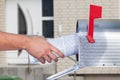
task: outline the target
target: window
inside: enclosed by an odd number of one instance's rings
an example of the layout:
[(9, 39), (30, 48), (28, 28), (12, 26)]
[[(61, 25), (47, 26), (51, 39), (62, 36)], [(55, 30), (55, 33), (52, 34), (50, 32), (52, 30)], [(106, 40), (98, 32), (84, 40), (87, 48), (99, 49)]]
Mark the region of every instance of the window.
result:
[(54, 36), (54, 26), (53, 13), (53, 0), (42, 0), (42, 23), (43, 29), (42, 27), (43, 31), (43, 36), (47, 38), (53, 38)]
[(44, 34), (43, 32), (44, 37), (46, 37), (53, 38), (54, 34), (54, 33), (53, 29), (54, 31), (53, 27), (54, 29), (53, 24), (53, 20), (48, 20), (50, 21), (43, 21), (43, 30)]
[(53, 16), (53, 0), (42, 0), (42, 16), (46, 16), (44, 17), (49, 16)]
[(27, 34), (27, 28), (26, 30), (27, 26), (26, 28), (26, 23), (24, 15), (19, 5), (18, 7), (18, 33), (21, 34)]

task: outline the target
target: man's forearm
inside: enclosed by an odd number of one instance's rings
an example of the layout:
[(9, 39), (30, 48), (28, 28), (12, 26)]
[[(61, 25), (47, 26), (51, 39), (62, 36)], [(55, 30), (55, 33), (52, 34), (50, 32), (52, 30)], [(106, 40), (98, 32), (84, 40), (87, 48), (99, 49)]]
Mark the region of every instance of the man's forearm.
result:
[(26, 45), (26, 43), (27, 43), (29, 39), (28, 40), (27, 36), (23, 35), (12, 34), (10, 33), (0, 32), (0, 51), (7, 50), (12, 50), (25, 49)]
[(45, 63), (45, 59), (46, 60), (49, 62), (51, 62), (51, 60), (58, 61), (57, 57), (53, 54), (53, 52), (58, 53), (56, 54), (63, 58), (64, 56), (64, 54), (55, 47), (53, 46), (49, 43), (48, 43), (46, 39), (40, 36), (27, 36), (23, 35), (13, 34), (2, 32), (0, 32), (0, 51), (11, 50), (15, 50), (24, 49), (30, 54), (36, 58), (43, 63)]

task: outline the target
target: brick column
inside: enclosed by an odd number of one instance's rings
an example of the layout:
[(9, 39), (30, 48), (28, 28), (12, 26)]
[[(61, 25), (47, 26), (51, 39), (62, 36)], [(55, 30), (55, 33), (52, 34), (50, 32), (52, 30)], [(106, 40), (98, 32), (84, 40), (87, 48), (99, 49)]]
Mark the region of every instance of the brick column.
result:
[[(6, 4), (5, 6), (5, 0), (0, 0), (0, 31), (5, 31), (5, 8)], [(6, 62), (5, 56), (5, 52), (0, 52), (0, 64), (5, 64)]]
[(5, 0), (0, 0), (0, 31), (5, 31)]

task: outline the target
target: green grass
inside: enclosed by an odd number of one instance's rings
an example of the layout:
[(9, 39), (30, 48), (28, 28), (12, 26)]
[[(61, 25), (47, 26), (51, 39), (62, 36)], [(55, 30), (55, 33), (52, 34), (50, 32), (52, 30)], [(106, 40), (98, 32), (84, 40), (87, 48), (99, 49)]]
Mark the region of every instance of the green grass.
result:
[(23, 80), (21, 78), (13, 76), (0, 76), (0, 80)]

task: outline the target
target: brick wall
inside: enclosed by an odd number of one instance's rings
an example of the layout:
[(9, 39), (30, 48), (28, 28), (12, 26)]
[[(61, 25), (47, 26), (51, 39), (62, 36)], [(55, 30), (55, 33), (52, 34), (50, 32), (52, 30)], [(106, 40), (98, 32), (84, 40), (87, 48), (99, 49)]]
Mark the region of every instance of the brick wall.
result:
[(58, 26), (61, 25), (62, 25), (63, 31), (61, 34), (61, 35), (65, 35), (70, 34), (75, 32), (75, 27), (77, 19), (88, 19), (89, 7), (90, 3), (103, 6), (103, 18), (108, 19), (114, 19), (112, 18), (118, 19), (119, 15), (119, 0), (54, 0), (54, 15), (55, 23), (54, 21), (55, 27), (55, 36), (59, 35), (58, 34)]
[(0, 31), (4, 31), (5, 29), (5, 0), (0, 0)]
[[(74, 33), (76, 29), (76, 23), (78, 19), (88, 19), (89, 10), (89, 6), (91, 3), (94, 4), (99, 5), (103, 7), (103, 13), (102, 18), (105, 19), (118, 19), (119, 17), (119, 0), (54, 0), (54, 21), (55, 19), (54, 24), (55, 28), (54, 28), (55, 33), (55, 37), (57, 37), (60, 35), (58, 34), (62, 35), (66, 35)], [(74, 65), (74, 62), (67, 58), (63, 59), (60, 59), (58, 63), (57, 64), (57, 68), (58, 72), (68, 68), (72, 65)], [(57, 26), (62, 25), (62, 32), (60, 33), (58, 31), (59, 27)], [(61, 80), (65, 80), (69, 79), (65, 76), (66, 77), (61, 78)], [(75, 58), (75, 56), (71, 56), (74, 58)], [(72, 78), (71, 80), (73, 80)]]
[[(5, 31), (5, 0), (0, 0), (0, 31)], [(0, 58), (0, 64), (4, 64), (6, 62), (5, 59), (6, 58), (3, 59), (4, 56), (5, 58), (5, 52), (1, 52), (0, 50), (0, 56), (3, 56), (1, 57)]]

